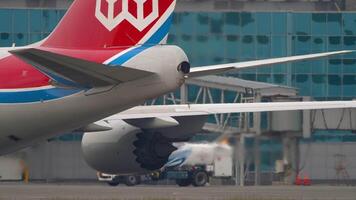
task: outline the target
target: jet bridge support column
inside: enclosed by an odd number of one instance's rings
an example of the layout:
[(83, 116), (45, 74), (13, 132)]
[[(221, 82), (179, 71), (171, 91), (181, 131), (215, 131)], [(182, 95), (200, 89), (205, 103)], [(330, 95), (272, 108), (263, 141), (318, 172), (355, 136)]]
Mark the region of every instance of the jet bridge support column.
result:
[[(255, 173), (254, 182), (256, 186), (262, 185), (261, 184), (261, 163), (260, 144), (260, 137), (262, 132), (261, 129), (261, 113), (259, 112), (255, 113), (254, 114), (253, 124), (255, 133), (254, 144), (254, 159)], [(261, 102), (261, 95), (260, 93), (256, 93), (255, 98), (255, 102)]]
[(241, 134), (239, 142), (238, 155), (239, 159), (239, 175), (240, 181), (239, 179), (240, 185), (241, 186), (245, 186), (245, 135), (243, 134)]
[(284, 179), (285, 183), (290, 184), (294, 184), (297, 176), (299, 172), (299, 155), (298, 138), (294, 137), (290, 137), (286, 135), (289, 133), (285, 133), (287, 134), (283, 137), (283, 158), (285, 169), (285, 177)]

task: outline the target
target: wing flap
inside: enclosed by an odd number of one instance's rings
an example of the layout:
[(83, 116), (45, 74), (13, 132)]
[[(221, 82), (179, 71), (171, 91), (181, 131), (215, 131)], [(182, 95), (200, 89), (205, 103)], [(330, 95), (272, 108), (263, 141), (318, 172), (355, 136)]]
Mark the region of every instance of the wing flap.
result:
[(69, 86), (79, 86), (89, 88), (104, 87), (138, 79), (152, 75), (153, 73), (145, 71), (124, 67), (119, 67), (113, 68), (106, 65), (75, 58), (68, 56), (62, 55), (47, 51), (31, 48), (33, 49), (23, 49), (9, 52), (27, 63), (35, 67), (42, 72), (49, 76), (54, 80), (61, 84)]
[(138, 106), (110, 117), (107, 119), (120, 119), (124, 120), (133, 119), (169, 117), (197, 116), (203, 115), (220, 114), (232, 113), (253, 112), (285, 111), (310, 110), (329, 109), (356, 108), (356, 101), (316, 101), (314, 102), (284, 102), (262, 103), (248, 103), (226, 104), (204, 104), (182, 105), (149, 106)]
[(287, 57), (277, 58), (268, 59), (252, 61), (233, 63), (224, 64), (218, 65), (204, 66), (192, 68), (190, 74), (189, 72), (189, 77), (193, 78), (194, 77), (204, 76), (209, 75), (218, 74), (226, 72), (232, 70), (242, 69), (256, 67), (260, 67), (275, 64), (281, 64), (291, 62), (301, 61), (306, 60), (315, 59), (332, 56), (337, 55), (351, 53), (355, 51), (337, 51), (335, 52), (322, 53), (305, 55)]

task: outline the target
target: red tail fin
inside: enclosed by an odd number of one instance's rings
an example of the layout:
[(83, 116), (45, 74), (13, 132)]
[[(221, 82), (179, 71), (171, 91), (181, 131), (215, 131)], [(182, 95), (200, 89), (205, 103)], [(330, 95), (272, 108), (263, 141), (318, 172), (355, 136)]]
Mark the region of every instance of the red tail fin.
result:
[(176, 0), (75, 0), (73, 4), (58, 26), (45, 42), (41, 46), (59, 48), (82, 49), (97, 49), (113, 47), (130, 46), (141, 44), (157, 44), (162, 42), (168, 33), (171, 22), (171, 17), (175, 6)]

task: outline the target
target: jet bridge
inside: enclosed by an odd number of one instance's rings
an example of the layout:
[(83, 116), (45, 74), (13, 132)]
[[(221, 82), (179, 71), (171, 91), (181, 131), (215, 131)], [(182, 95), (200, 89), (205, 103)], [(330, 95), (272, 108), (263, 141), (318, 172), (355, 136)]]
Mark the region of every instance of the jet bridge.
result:
[[(279, 138), (282, 140), (283, 148), (283, 161), (282, 165), (284, 169), (299, 169), (299, 138), (310, 138), (312, 133), (316, 130), (356, 130), (356, 109), (334, 109), (332, 110), (300, 111), (257, 113), (246, 113), (215, 115), (206, 123), (203, 129), (209, 132), (216, 132), (236, 135), (237, 141), (235, 154), (236, 160), (235, 164), (236, 184), (244, 185), (250, 174), (252, 173), (254, 185), (261, 185), (261, 168), (260, 141), (264, 139)], [(171, 93), (150, 102), (152, 105), (158, 102), (163, 104), (196, 103), (237, 103), (260, 102), (297, 101), (308, 101), (313, 100), (309, 97), (298, 97), (298, 89), (290, 87), (277, 85), (273, 84), (249, 81), (231, 77), (215, 76), (208, 76), (187, 80), (186, 84), (181, 88), (180, 92)], [(245, 143), (247, 138), (254, 138), (253, 162), (247, 161)], [(287, 183), (293, 183), (298, 170), (290, 170), (289, 176), (285, 176), (283, 181)], [(249, 174), (246, 170), (252, 162), (255, 167), (254, 172)]]

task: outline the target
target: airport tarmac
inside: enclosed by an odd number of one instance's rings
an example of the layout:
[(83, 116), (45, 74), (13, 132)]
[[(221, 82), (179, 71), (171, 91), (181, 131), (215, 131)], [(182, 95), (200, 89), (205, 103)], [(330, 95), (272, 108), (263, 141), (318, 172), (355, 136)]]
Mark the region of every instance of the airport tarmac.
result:
[(221, 200), (320, 200), (356, 200), (356, 187), (339, 186), (335, 187), (327, 186), (314, 186), (308, 187), (286, 186), (245, 187), (245, 188), (229, 186), (209, 186), (201, 188), (197, 188), (191, 187), (183, 188), (172, 186), (150, 186), (128, 187), (123, 186), (115, 187), (111, 187), (104, 185), (100, 185), (88, 184), (84, 185), (74, 184), (28, 184), (2, 183), (0, 186), (0, 199), (23, 200), (44, 200), (46, 199), (61, 200), (132, 200), (136, 199), (138, 200), (190, 200), (202, 199)]

